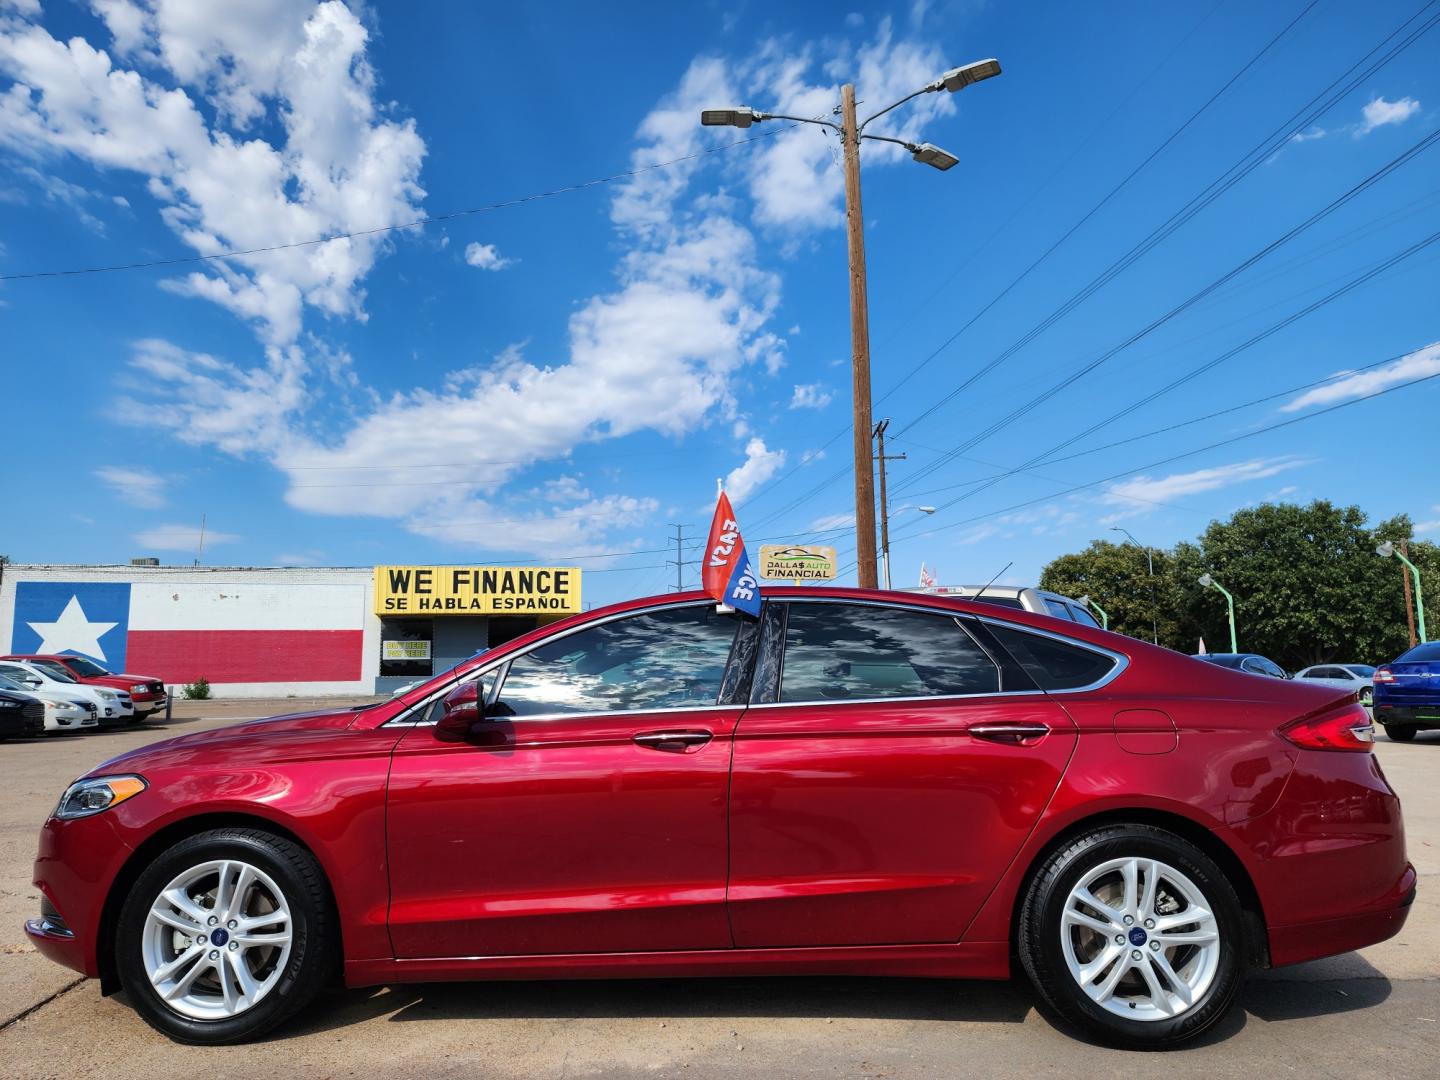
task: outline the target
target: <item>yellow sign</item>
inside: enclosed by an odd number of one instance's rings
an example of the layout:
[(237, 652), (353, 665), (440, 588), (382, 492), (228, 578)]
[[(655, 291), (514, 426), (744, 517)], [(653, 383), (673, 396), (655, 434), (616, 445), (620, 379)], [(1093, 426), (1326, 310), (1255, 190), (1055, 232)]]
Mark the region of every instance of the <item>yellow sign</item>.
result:
[(581, 571), (572, 567), (412, 566), (376, 566), (374, 573), (375, 612), (381, 616), (422, 615), (571, 614), (581, 611)]
[(413, 660), (431, 660), (431, 642), (427, 640), (382, 640), (381, 659), (386, 660), (396, 661)]
[(768, 579), (802, 581), (827, 581), (837, 578), (836, 548), (827, 546), (798, 546), (764, 545), (760, 549), (760, 576)]

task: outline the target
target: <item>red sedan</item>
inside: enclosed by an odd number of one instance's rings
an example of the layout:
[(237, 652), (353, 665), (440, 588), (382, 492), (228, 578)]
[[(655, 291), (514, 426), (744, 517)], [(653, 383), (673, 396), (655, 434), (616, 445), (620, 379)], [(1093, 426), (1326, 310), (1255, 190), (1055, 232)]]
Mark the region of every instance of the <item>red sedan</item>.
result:
[(57, 670), (83, 684), (103, 686), (124, 691), (130, 695), (134, 708), (134, 719), (138, 720), (165, 707), (167, 699), (164, 683), (159, 678), (111, 672), (86, 657), (70, 654), (10, 654), (0, 659), (25, 661)]
[(26, 929), (44, 954), (127, 994), (149, 1023), (179, 1041), (220, 1044), (254, 1037), (302, 1008), (337, 971), (352, 985), (464, 979), (834, 973), (1006, 979), (1016, 959), (1053, 1013), (1112, 1045), (1166, 1048), (1193, 1038), (1226, 1014), (1246, 968), (1295, 963), (1375, 943), (1400, 931), (1415, 891), (1397, 800), (1371, 752), (1372, 725), (1352, 695), (1219, 669), (1136, 640), (1034, 614), (935, 596), (819, 588), (771, 589), (761, 619), (722, 613), (699, 593), (646, 599), (589, 613), (533, 632), (381, 705), (265, 720), (176, 738), (113, 759), (70, 787), (43, 828), (35, 871), (43, 911)]

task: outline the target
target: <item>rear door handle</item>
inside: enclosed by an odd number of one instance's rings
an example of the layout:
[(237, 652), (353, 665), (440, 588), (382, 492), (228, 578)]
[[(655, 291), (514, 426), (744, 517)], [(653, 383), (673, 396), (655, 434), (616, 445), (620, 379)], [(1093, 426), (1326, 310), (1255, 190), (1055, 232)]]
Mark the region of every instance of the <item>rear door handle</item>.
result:
[(655, 750), (674, 753), (681, 753), (697, 749), (713, 739), (712, 732), (691, 730), (693, 731), (665, 731), (644, 733), (633, 736), (633, 741), (640, 746)]
[(1050, 732), (1050, 727), (1046, 723), (1021, 721), (1007, 722), (982, 722), (966, 728), (967, 733), (973, 737), (995, 742), (1017, 745), (1031, 745)]

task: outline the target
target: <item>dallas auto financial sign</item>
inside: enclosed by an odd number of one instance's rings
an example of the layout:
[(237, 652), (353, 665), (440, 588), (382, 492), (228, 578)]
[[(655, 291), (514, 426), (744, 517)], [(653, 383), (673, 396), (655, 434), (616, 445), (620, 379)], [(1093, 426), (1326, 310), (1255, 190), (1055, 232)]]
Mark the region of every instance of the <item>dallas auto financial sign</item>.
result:
[(382, 616), (410, 615), (572, 614), (581, 611), (581, 570), (573, 567), (417, 566), (381, 566), (374, 567), (375, 612)]

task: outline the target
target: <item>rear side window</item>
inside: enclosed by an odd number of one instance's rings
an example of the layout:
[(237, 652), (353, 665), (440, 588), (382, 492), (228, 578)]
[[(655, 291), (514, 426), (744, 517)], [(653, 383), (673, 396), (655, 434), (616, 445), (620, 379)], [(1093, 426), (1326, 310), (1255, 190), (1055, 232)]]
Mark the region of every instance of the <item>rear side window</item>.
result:
[(1088, 686), (1100, 681), (1112, 672), (1117, 662), (1113, 657), (1084, 647), (1004, 625), (989, 623), (988, 628), (991, 632), (1041, 688), (1050, 691), (1070, 690)]
[(1084, 608), (1078, 605), (1070, 605), (1069, 610), (1072, 618), (1079, 624), (1100, 628), (1100, 623)]
[(997, 667), (951, 616), (868, 605), (793, 603), (789, 605), (779, 701), (792, 703), (801, 702), (996, 693), (1000, 687)]
[(976, 595), (963, 598), (970, 600), (995, 606), (1023, 610), (1024, 606), (1021, 600), (1016, 597)]

